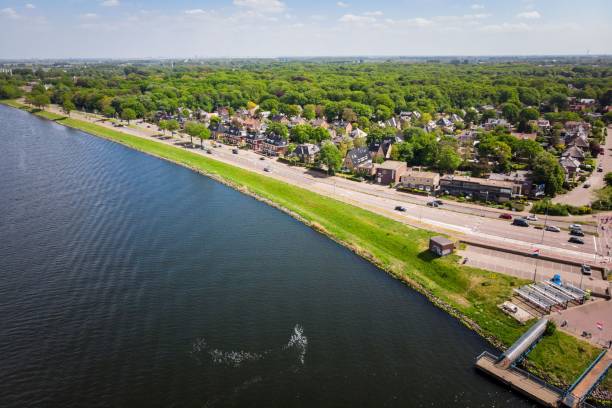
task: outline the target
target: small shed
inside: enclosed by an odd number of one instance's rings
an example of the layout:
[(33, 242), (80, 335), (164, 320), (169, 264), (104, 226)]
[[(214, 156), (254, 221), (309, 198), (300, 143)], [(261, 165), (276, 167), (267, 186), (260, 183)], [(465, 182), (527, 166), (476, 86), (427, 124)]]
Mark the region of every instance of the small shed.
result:
[(440, 256), (444, 256), (452, 253), (455, 247), (454, 243), (450, 240), (444, 237), (440, 236), (434, 236), (436, 237), (431, 237), (429, 243), (429, 247), (430, 251)]

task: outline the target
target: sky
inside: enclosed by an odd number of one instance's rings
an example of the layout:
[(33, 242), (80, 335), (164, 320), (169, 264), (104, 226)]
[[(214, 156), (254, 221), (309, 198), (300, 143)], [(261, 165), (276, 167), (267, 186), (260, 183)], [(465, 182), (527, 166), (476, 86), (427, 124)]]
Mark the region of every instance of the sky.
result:
[(306, 0), (151, 0), (0, 0), (0, 59), (23, 58), (166, 58), (332, 56), (517, 55), (612, 54), (612, 0), (393, 0)]

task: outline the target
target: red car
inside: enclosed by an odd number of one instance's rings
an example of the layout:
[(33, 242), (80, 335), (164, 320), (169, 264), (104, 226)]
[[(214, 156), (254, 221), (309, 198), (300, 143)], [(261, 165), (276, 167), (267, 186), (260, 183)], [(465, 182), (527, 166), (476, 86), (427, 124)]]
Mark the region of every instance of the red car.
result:
[(511, 220), (513, 218), (511, 214), (505, 213), (501, 214), (500, 214), (499, 218), (504, 219)]

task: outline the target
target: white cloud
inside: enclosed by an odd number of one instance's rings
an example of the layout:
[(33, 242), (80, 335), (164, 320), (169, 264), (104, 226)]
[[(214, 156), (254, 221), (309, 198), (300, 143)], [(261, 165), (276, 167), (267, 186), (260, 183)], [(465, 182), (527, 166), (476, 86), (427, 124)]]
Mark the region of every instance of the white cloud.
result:
[(80, 18), (88, 20), (96, 19), (98, 16), (97, 14), (93, 13), (85, 13), (80, 16)]
[(27, 3), (25, 6), (26, 9), (35, 9), (36, 7), (35, 5), (31, 3)]
[(490, 14), (484, 13), (480, 13), (476, 14), (454, 15), (440, 16), (436, 16), (431, 19), (437, 22), (443, 22), (447, 23), (452, 22), (468, 22), (474, 20), (480, 20), (485, 18), (490, 17)]
[(336, 4), (337, 6), (342, 8), (346, 8), (350, 7), (350, 4), (346, 3), (342, 1), (338, 1)]
[(190, 15), (199, 15), (206, 14), (206, 11), (202, 9), (188, 9), (190, 10), (185, 10), (184, 13)]
[(531, 27), (524, 23), (519, 23), (515, 24), (511, 23), (501, 23), (503, 24), (488, 25), (481, 28), (482, 31), (494, 33), (506, 33), (519, 32), (523, 32), (531, 30)]
[(350, 14), (346, 14), (339, 18), (339, 21), (345, 23), (372, 23), (376, 21), (376, 18), (370, 16), (366, 16)]
[(485, 6), (481, 4), (472, 4), (471, 7), (471, 9), (476, 10), (480, 10), (485, 8)]
[(535, 11), (532, 11), (522, 12), (516, 15), (517, 18), (528, 19), (537, 19), (541, 18), (541, 16), (539, 12), (534, 10)]
[(431, 26), (433, 23), (433, 21), (425, 18), (419, 17), (414, 18), (397, 20), (389, 19), (384, 20), (387, 24), (392, 25), (399, 28), (404, 27), (409, 28), (416, 27), (418, 28)]
[(234, 0), (233, 3), (234, 5), (251, 9), (257, 12), (266, 13), (276, 13), (284, 11), (286, 6), (282, 1), (278, 0)]
[(105, 0), (100, 3), (102, 6), (109, 7), (115, 7), (120, 5), (120, 4), (119, 0)]
[(20, 17), (18, 13), (12, 8), (9, 7), (9, 8), (0, 9), (0, 15), (4, 16), (11, 19), (17, 19)]
[(367, 12), (364, 12), (363, 15), (366, 16), (382, 16), (383, 14), (383, 12), (381, 11), (371, 11)]

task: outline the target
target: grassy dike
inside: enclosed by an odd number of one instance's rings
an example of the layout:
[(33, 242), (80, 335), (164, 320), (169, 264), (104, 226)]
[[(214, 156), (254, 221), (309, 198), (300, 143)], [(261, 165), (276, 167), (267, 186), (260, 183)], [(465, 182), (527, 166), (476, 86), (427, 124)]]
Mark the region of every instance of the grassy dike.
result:
[[(527, 329), (497, 309), (497, 304), (507, 300), (513, 288), (523, 283), (516, 278), (460, 265), (456, 256), (438, 258), (431, 256), (427, 248), (430, 232), (414, 228), (355, 206), (261, 175), (226, 164), (183, 149), (123, 133), (94, 124), (60, 116), (42, 111), (33, 113), (64, 125), (107, 139), (203, 173), (282, 210), (343, 245), (428, 297), (434, 304), (450, 313), (498, 347), (507, 347)], [(553, 335), (545, 338), (531, 354), (527, 363), (530, 370), (558, 385), (569, 385), (598, 353), (598, 349), (585, 342), (557, 331)], [(28, 109), (11, 100), (7, 105)]]

